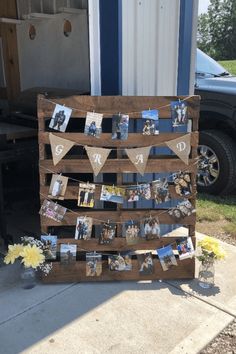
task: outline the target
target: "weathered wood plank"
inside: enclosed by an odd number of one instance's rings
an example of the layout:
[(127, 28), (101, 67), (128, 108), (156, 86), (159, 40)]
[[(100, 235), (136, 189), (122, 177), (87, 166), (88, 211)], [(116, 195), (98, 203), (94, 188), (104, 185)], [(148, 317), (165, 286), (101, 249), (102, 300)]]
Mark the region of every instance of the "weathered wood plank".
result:
[[(110, 147), (114, 148), (116, 147), (120, 148), (135, 147), (141, 147), (150, 145), (157, 146), (157, 145), (164, 146), (166, 141), (169, 141), (186, 135), (186, 133), (161, 133), (156, 136), (146, 136), (141, 133), (129, 133), (128, 140), (112, 140), (111, 133), (102, 133), (99, 139), (95, 139), (92, 137), (87, 136), (83, 133), (65, 133), (51, 132), (56, 136), (73, 141), (78, 144), (83, 145), (95, 146), (100, 147)], [(39, 132), (39, 141), (45, 144), (49, 144), (49, 132)], [(191, 146), (194, 147), (198, 146), (198, 132), (193, 132), (191, 135)]]
[[(163, 213), (163, 211), (167, 211), (167, 209), (163, 209), (159, 210), (155, 209), (141, 209), (123, 209), (118, 211), (116, 210), (100, 210), (94, 209), (88, 210), (88, 208), (84, 208), (84, 210), (80, 210), (72, 213), (73, 212), (68, 211), (65, 216), (62, 222), (60, 223), (49, 218), (42, 216), (41, 218), (41, 222), (43, 226), (55, 226), (72, 225), (76, 225), (76, 221), (78, 216), (85, 216), (92, 217), (94, 224), (100, 224), (108, 219), (112, 222), (124, 222), (130, 220), (139, 220), (140, 222), (151, 214), (153, 216), (157, 216), (159, 220), (160, 224), (175, 224), (175, 221), (167, 212)], [(189, 225), (194, 225), (196, 217), (194, 213), (192, 215), (184, 218), (179, 221), (178, 220), (178, 224)]]
[[(87, 111), (93, 111), (104, 114), (104, 118), (110, 118), (114, 114), (119, 112), (129, 114), (130, 118), (141, 118), (141, 113), (143, 110), (154, 109), (159, 109), (159, 114), (160, 118), (171, 118), (170, 102), (178, 100), (186, 99), (189, 96), (177, 96), (179, 97), (171, 96), (162, 97), (156, 96), (114, 96), (73, 96), (60, 99), (56, 98), (51, 98), (51, 102), (45, 99), (43, 95), (39, 95), (39, 106), (44, 112), (44, 117), (51, 117), (56, 103), (64, 105), (73, 109), (72, 117), (85, 117)], [(186, 101), (188, 108), (188, 117), (195, 119), (194, 112), (199, 103), (199, 96), (191, 96)]]
[[(149, 158), (147, 164), (145, 172), (146, 173), (171, 172), (187, 170), (190, 172), (194, 172), (196, 169), (195, 159), (189, 159), (189, 165), (187, 165), (182, 161), (178, 158), (168, 156), (166, 159), (162, 158), (159, 156), (154, 156)], [(89, 160), (81, 157), (81, 159), (62, 159), (55, 167), (52, 160), (44, 160), (40, 161), (40, 166), (51, 170), (57, 173), (93, 173), (93, 171)], [(101, 173), (137, 173), (136, 168), (128, 158), (122, 159), (108, 159), (101, 170)], [(41, 173), (46, 172), (44, 168), (40, 170)]]
[(120, 272), (116, 271), (110, 271), (108, 267), (107, 261), (103, 261), (102, 264), (103, 267), (101, 276), (97, 277), (86, 277), (86, 261), (78, 261), (73, 265), (69, 266), (65, 266), (58, 262), (53, 262), (53, 269), (47, 277), (43, 277), (43, 281), (46, 283), (61, 283), (77, 282), (84, 281), (82, 282), (99, 281), (111, 281), (118, 280), (116, 281), (133, 280), (146, 280), (169, 279), (188, 279), (194, 277), (194, 259), (186, 259), (181, 261), (177, 259), (178, 266), (174, 266), (165, 272), (163, 271), (160, 263), (158, 259), (153, 259), (154, 266), (154, 270), (153, 274), (145, 275), (141, 275), (139, 272), (139, 265), (137, 260), (133, 259), (132, 262), (132, 270)]
[(89, 240), (77, 240), (69, 238), (62, 238), (58, 239), (58, 252), (61, 244), (68, 244), (68, 243), (77, 245), (77, 252), (85, 251), (89, 252), (90, 251), (96, 251), (100, 252), (105, 251), (115, 251), (119, 252), (123, 251), (148, 250), (156, 250), (156, 249), (167, 245), (172, 244), (173, 249), (176, 249), (175, 243), (176, 239), (181, 238), (178, 236), (176, 237), (163, 237), (159, 239), (153, 240), (148, 240), (148, 241), (144, 238), (140, 238), (136, 244), (132, 245), (127, 244), (125, 237), (117, 237), (113, 240), (111, 244), (104, 245), (98, 244), (98, 239), (92, 238)]

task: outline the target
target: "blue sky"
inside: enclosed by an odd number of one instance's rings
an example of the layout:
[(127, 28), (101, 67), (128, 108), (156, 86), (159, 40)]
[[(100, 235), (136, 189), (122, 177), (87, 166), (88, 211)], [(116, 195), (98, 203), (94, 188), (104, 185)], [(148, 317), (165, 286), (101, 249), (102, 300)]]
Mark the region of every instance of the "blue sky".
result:
[(199, 4), (198, 13), (199, 14), (207, 12), (207, 9), (210, 3), (210, 0), (199, 0)]

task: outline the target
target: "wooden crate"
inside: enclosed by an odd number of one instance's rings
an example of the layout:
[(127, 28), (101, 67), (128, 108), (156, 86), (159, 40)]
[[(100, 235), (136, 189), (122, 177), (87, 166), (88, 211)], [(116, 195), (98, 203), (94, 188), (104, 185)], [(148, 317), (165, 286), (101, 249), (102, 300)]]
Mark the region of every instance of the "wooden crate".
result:
[[(93, 111), (103, 114), (104, 119), (111, 119), (112, 115), (118, 112), (125, 113), (129, 112), (130, 120), (141, 118), (141, 111), (149, 109), (159, 109), (159, 119), (171, 119), (170, 102), (179, 99), (183, 100), (187, 97), (144, 97), (110, 96), (76, 96), (60, 99), (47, 100), (44, 96), (38, 95), (38, 102), (40, 184), (40, 195), (41, 203), (47, 196), (52, 172), (66, 174), (83, 174), (82, 181), (87, 182), (86, 174), (93, 174), (89, 160), (83, 148), (77, 148), (79, 152), (73, 153), (73, 149), (55, 166), (53, 165), (49, 143), (49, 133), (48, 124), (57, 103), (74, 109), (66, 133), (51, 131), (56, 135), (83, 145), (112, 148), (127, 148), (151, 145), (165, 146), (165, 142), (185, 135), (185, 133), (161, 133), (156, 136), (144, 136), (140, 133), (130, 133), (127, 141), (111, 140), (111, 131), (102, 133), (100, 139), (87, 136), (83, 133), (86, 111)], [(104, 281), (113, 280), (171, 279), (186, 278), (194, 278), (195, 264), (194, 259), (179, 260), (176, 253), (178, 266), (164, 272), (156, 255), (154, 255), (154, 272), (150, 275), (139, 275), (138, 264), (135, 254), (132, 260), (132, 271), (117, 272), (109, 271), (106, 256), (103, 257), (103, 270), (100, 277), (87, 277), (85, 273), (85, 250), (105, 253), (119, 252), (127, 250), (137, 251), (144, 250), (154, 250), (175, 241), (176, 237), (164, 237), (160, 239), (148, 241), (141, 239), (136, 245), (127, 245), (125, 238), (121, 237), (121, 226), (118, 226), (118, 235), (110, 245), (100, 245), (95, 237), (88, 240), (77, 240), (63, 236), (58, 239), (58, 250), (61, 243), (77, 244), (77, 260), (74, 265), (66, 266), (57, 261), (53, 263), (53, 269), (43, 281), (48, 282)], [(74, 182), (68, 184), (64, 201), (58, 203), (64, 205), (68, 201), (76, 213), (68, 211), (60, 224), (41, 215), (41, 222), (42, 232), (49, 233), (54, 227), (62, 232), (65, 227), (71, 226), (75, 228), (77, 216), (90, 216), (100, 220), (110, 219), (114, 222), (124, 222), (131, 219), (136, 220), (143, 218), (150, 214), (158, 216), (160, 224), (175, 224), (167, 212), (163, 214), (163, 209), (124, 209), (115, 203), (112, 209), (97, 207), (89, 210), (77, 207), (78, 184)], [(197, 169), (196, 160), (197, 156), (198, 136), (199, 96), (190, 96), (186, 101), (188, 108), (188, 117), (191, 122), (191, 150), (189, 162), (189, 167), (175, 155), (160, 156), (160, 155), (149, 156), (145, 173), (175, 172), (188, 169), (191, 174), (191, 180), (193, 192), (189, 198), (194, 207), (196, 196), (196, 173)], [(106, 180), (105, 184), (124, 184), (122, 172), (128, 173), (138, 173), (126, 155), (120, 149), (110, 155), (101, 171), (102, 174), (116, 174), (116, 182)], [(183, 219), (180, 223), (186, 226), (195, 246), (195, 227), (196, 215), (192, 215)], [(100, 188), (96, 188), (95, 199), (99, 200)], [(174, 187), (170, 186), (173, 195)], [(100, 222), (94, 220), (95, 224)]]

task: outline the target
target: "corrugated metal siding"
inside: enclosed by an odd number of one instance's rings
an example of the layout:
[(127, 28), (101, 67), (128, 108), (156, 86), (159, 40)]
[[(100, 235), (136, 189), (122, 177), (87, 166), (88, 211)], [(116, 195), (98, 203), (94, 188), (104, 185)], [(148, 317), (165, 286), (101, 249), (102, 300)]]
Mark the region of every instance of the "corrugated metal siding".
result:
[(176, 95), (177, 85), (178, 51), (179, 29), (179, 12), (180, 4), (179, 0), (122, 0), (122, 95)]

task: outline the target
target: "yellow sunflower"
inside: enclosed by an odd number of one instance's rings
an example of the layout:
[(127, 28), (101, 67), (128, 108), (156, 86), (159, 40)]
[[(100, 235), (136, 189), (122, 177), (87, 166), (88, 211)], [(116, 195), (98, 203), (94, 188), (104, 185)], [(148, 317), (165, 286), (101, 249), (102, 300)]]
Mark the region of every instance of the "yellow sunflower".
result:
[(8, 252), (4, 259), (4, 261), (6, 264), (10, 264), (9, 263), (13, 264), (15, 261), (20, 255), (23, 250), (23, 245), (19, 244), (15, 244), (13, 245), (9, 245), (8, 248)]
[(35, 245), (28, 245), (24, 247), (23, 250), (20, 255), (23, 259), (22, 260), (22, 264), (23, 262), (25, 267), (29, 267), (36, 268), (45, 261), (45, 256), (41, 253), (43, 253), (43, 251)]

